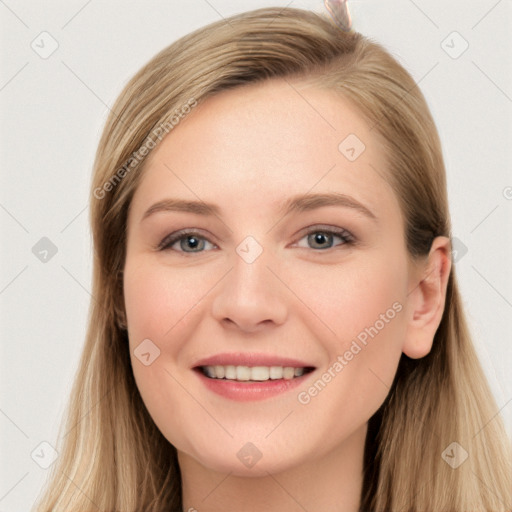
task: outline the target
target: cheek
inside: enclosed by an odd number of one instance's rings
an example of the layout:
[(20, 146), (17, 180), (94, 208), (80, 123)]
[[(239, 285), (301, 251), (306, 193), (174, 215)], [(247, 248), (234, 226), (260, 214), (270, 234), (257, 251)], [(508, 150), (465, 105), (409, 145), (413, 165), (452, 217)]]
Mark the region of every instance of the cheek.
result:
[[(158, 415), (164, 403), (169, 404), (169, 397), (183, 397), (183, 388), (178, 384), (186, 377), (189, 353), (186, 348), (194, 338), (196, 330), (207, 312), (205, 306), (208, 295), (222, 276), (222, 269), (206, 269), (196, 265), (174, 267), (144, 255), (140, 257), (132, 256), (127, 258), (124, 273), (124, 297), (128, 328), (129, 347), (133, 371), (138, 387), (149, 411)], [(153, 354), (158, 354), (152, 363), (146, 367), (138, 358), (138, 354), (148, 352), (153, 358)], [(176, 400), (175, 406), (181, 406), (181, 400)]]
[[(173, 329), (183, 330), (191, 317), (190, 313), (206, 294), (208, 290), (208, 284), (197, 268), (179, 269), (169, 267), (156, 263), (151, 264), (146, 262), (138, 266), (127, 261), (124, 274), (124, 296), (130, 339), (134, 344), (138, 341), (147, 338), (153, 339), (158, 344), (171, 336)], [(178, 349), (179, 345), (171, 344), (170, 348)]]
[[(317, 286), (314, 293), (310, 289), (309, 294), (323, 323), (329, 327), (330, 333), (323, 341), (328, 355), (328, 364), (309, 387), (299, 390), (298, 400), (311, 417), (328, 426), (332, 432), (347, 432), (356, 428), (374, 414), (386, 397), (396, 372), (406, 331), (405, 301), (407, 286), (406, 259), (396, 256), (386, 258), (383, 254), (358, 258), (357, 263), (332, 268), (322, 276), (323, 269), (318, 269), (314, 281), (308, 280), (308, 284), (324, 282), (325, 286)], [(306, 295), (308, 289), (305, 282), (300, 292)]]
[[(190, 415), (190, 401), (182, 386), (183, 376), (175, 371), (182, 348), (190, 338), (194, 320), (194, 305), (198, 304), (208, 290), (208, 285), (197, 269), (176, 269), (158, 263), (132, 257), (127, 259), (124, 271), (124, 296), (128, 327), (129, 346), (133, 372), (139, 391), (149, 413), (162, 433), (177, 446), (186, 446), (186, 435), (182, 432), (181, 421)], [(152, 362), (146, 366), (136, 354), (141, 352), (137, 348), (146, 346), (145, 352), (149, 352)], [(158, 348), (159, 352), (154, 352), (154, 345)], [(148, 344), (147, 340), (155, 344)]]
[[(182, 337), (175, 337), (176, 333), (181, 331), (189, 318), (188, 313), (198, 293), (198, 288), (191, 283), (186, 283), (179, 279), (180, 272), (141, 258), (139, 263), (137, 257), (127, 258), (124, 273), (124, 297), (128, 328), (129, 349), (135, 380), (149, 411), (159, 407), (151, 407), (152, 402), (158, 405), (163, 386), (173, 386), (172, 379), (165, 372), (169, 360), (175, 360), (184, 341)], [(173, 336), (173, 343), (165, 342)]]
[(407, 284), (406, 260), (396, 256), (387, 258), (381, 254), (358, 255), (342, 264), (329, 266), (311, 265), (302, 269), (294, 269), (294, 273), (297, 277), (293, 278), (293, 290), (311, 310), (327, 329), (326, 333), (332, 341), (330, 349), (343, 350), (348, 340), (354, 339), (367, 328), (377, 324), (378, 331), (390, 331), (403, 325), (404, 315), (397, 315), (397, 309), (403, 309)]

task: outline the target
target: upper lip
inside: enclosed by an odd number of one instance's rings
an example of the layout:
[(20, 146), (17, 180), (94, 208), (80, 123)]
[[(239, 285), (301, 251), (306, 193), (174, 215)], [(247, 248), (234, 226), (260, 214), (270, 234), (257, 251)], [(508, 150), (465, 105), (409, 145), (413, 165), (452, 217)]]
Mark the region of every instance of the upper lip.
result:
[(237, 366), (246, 366), (250, 367), (257, 366), (275, 366), (301, 368), (314, 368), (314, 366), (303, 361), (296, 359), (267, 354), (253, 353), (222, 353), (198, 360), (192, 367), (209, 366), (216, 366), (214, 365), (226, 366), (230, 365)]

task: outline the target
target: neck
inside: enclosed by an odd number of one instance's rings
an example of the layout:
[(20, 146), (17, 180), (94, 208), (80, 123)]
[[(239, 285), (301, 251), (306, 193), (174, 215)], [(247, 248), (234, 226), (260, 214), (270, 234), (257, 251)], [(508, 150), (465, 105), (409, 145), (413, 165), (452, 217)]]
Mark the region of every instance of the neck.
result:
[(178, 451), (178, 458), (182, 479), (182, 499), (184, 512), (217, 512), (221, 510), (242, 510), (246, 512), (259, 512), (263, 509), (267, 512), (294, 512), (320, 510), (324, 512), (358, 512), (363, 479), (363, 460), (367, 426), (366, 424), (328, 453), (317, 458), (306, 460), (299, 465), (278, 473), (260, 477), (244, 477), (234, 476), (230, 473), (221, 473), (205, 467), (195, 459), (184, 452)]

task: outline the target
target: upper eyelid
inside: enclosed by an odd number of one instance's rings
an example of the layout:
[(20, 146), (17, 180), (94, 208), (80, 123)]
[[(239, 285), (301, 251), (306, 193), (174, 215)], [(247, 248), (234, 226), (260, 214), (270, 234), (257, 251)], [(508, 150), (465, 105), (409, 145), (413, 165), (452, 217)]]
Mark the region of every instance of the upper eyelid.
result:
[[(299, 232), (301, 235), (299, 240), (313, 232), (327, 232), (335, 236), (341, 237), (345, 236), (354, 242), (358, 239), (352, 234), (352, 232), (342, 227), (336, 227), (324, 224), (315, 224), (302, 228)], [(217, 244), (211, 241), (209, 236), (202, 234), (201, 229), (188, 228), (184, 228), (168, 235), (161, 241), (157, 248), (167, 248), (189, 235), (196, 235), (201, 238), (216, 246)]]
[(172, 233), (171, 233), (163, 238), (161, 242), (157, 245), (156, 249), (161, 250), (165, 248), (168, 248), (187, 236), (192, 235), (196, 235), (201, 238), (216, 246), (217, 244), (211, 241), (209, 236), (202, 234), (201, 230), (192, 228), (185, 228)]

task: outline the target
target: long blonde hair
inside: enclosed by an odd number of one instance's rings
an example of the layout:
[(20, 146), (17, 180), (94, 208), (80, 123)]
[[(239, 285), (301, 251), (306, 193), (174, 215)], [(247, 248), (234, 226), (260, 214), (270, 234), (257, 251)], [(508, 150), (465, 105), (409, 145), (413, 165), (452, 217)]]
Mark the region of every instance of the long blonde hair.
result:
[[(149, 155), (162, 126), (173, 127), (194, 105), (223, 90), (276, 77), (305, 79), (322, 88), (337, 91), (357, 107), (383, 142), (389, 165), (389, 178), (402, 207), (408, 250), (412, 258), (427, 255), (434, 236), (451, 236), (442, 148), (426, 100), (408, 72), (381, 46), (356, 32), (344, 33), (325, 15), (294, 8), (264, 8), (230, 17), (188, 34), (159, 53), (132, 78), (119, 96), (106, 123), (96, 155), (90, 201), (90, 217), (94, 246), (93, 286), (86, 341), (67, 410), (66, 421), (59, 430), (59, 457), (52, 467), (47, 485), (35, 510), (42, 512), (83, 512), (87, 510), (134, 512), (181, 511), (181, 483), (176, 451), (155, 426), (139, 394), (132, 372), (124, 319), (123, 288), (127, 211), (141, 177), (146, 157), (138, 150), (145, 145)], [(376, 512), (505, 511), (512, 509), (511, 449), (498, 410), (472, 345), (453, 268), (449, 278), (445, 310), (430, 353), (426, 357), (414, 360), (402, 355), (389, 395), (369, 423), (364, 459), (364, 477), (360, 510)], [(446, 459), (464, 451), (469, 455), (456, 469)]]

